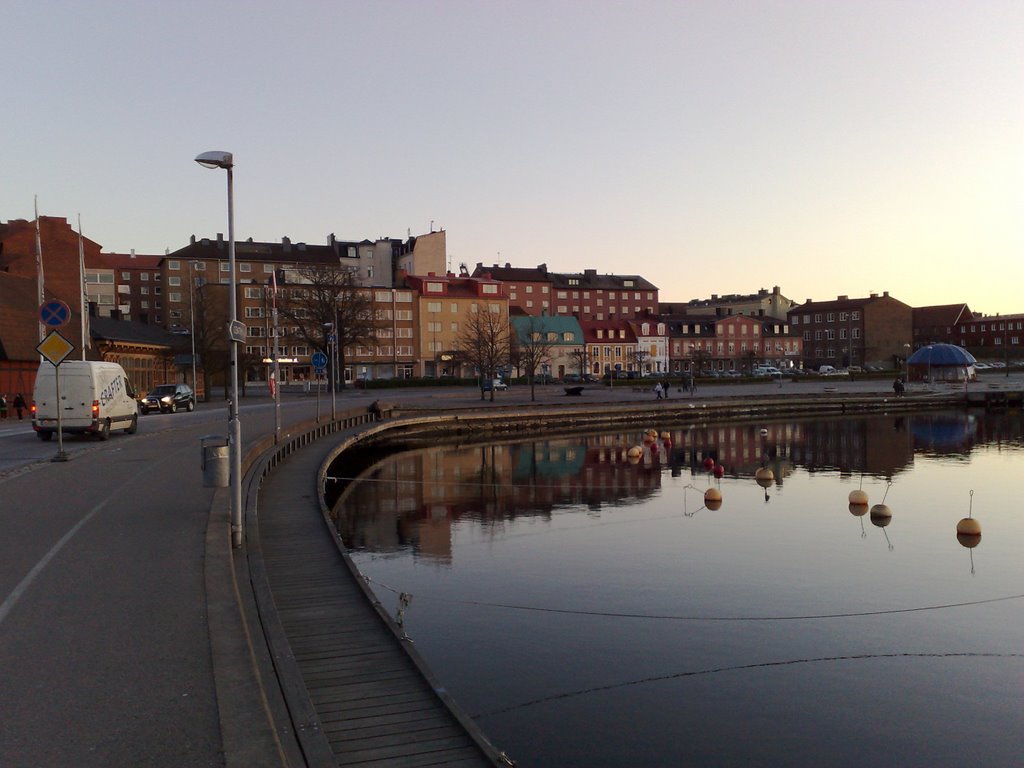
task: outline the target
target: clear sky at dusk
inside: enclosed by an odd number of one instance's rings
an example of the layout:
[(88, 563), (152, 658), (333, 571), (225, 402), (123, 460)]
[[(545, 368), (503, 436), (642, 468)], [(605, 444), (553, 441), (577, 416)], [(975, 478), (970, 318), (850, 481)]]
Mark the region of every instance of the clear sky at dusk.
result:
[(81, 217), (84, 233), (109, 251), (157, 254), (226, 230), (225, 175), (192, 162), (202, 150), (234, 152), (237, 237), (325, 243), (329, 232), (341, 239), (396, 237), (445, 228), (453, 267), (480, 262), (645, 275), (668, 301), (779, 287), (795, 301), (885, 291), (914, 306), (965, 301), (977, 312), (1024, 313), (1024, 2), (609, 2), (605, 0), (490, 2), (61, 2), (5, 2), (3, 167), (0, 171), (0, 220), (33, 217), (33, 195), (42, 215)]

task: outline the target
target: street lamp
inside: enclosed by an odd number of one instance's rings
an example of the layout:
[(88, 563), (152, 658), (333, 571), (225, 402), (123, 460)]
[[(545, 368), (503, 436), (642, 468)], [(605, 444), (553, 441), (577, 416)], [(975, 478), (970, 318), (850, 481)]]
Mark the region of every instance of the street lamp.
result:
[(238, 378), (238, 345), (244, 341), (243, 330), (237, 318), (237, 310), (233, 194), (233, 153), (222, 151), (203, 152), (195, 158), (196, 162), (207, 168), (219, 168), (227, 171), (227, 193), (229, 268), (229, 319), (230, 365), (229, 438), (231, 489), (231, 527), (233, 548), (241, 547), (243, 539), (242, 505), (241, 498), (241, 431), (239, 415)]
[(337, 364), (337, 345), (336, 324), (329, 322), (322, 324), (327, 334), (327, 342), (330, 355), (331, 387), (332, 421), (336, 420), (336, 396), (338, 369)]
[(195, 324), (194, 301), (194, 285), (195, 281), (193, 271), (194, 261), (189, 261), (189, 289), (190, 317), (191, 354), (192, 374), (192, 383), (193, 393), (194, 397), (198, 393), (197, 378), (197, 368), (195, 346)]

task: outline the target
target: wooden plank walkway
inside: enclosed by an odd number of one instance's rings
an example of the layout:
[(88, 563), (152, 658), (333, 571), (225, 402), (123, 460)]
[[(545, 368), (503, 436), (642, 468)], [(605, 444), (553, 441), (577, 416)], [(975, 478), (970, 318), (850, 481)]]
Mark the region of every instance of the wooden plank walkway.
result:
[[(308, 764), (326, 764), (317, 742), (324, 737), (337, 766), (481, 766), (508, 765), (479, 732), (469, 735), (476, 727), (455, 715), (414, 659), (371, 604), (327, 528), (319, 506), (316, 473), (322, 461), (344, 432), (303, 447), (286, 458), (265, 477), (258, 498), (258, 531), (248, 529), (250, 565), (261, 618), (279, 674), (281, 683), (287, 699), (302, 700), (307, 693), (313, 715), (289, 704), (296, 731), (313, 747), (304, 749)], [(260, 598), (259, 580), (265, 577), (270, 597)], [(288, 686), (303, 688), (288, 696)], [(275, 621), (282, 630), (274, 641)]]

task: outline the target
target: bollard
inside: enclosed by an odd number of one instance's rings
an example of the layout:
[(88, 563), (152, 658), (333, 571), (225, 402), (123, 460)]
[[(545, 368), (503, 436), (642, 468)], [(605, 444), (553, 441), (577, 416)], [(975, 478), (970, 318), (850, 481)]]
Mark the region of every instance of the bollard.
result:
[(229, 483), (230, 471), (228, 437), (220, 435), (209, 435), (201, 437), (201, 466), (203, 474), (203, 483), (205, 487), (227, 487)]

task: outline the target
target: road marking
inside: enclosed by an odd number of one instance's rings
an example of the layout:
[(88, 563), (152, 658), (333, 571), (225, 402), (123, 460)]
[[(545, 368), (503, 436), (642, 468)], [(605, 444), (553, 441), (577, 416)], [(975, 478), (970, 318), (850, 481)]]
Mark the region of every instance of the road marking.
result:
[(0, 605), (0, 623), (1, 625), (16, 603), (53, 558), (89, 520), (113, 499), (120, 491), (113, 493), (97, 505), (65, 534), (36, 564), (4, 600)]

